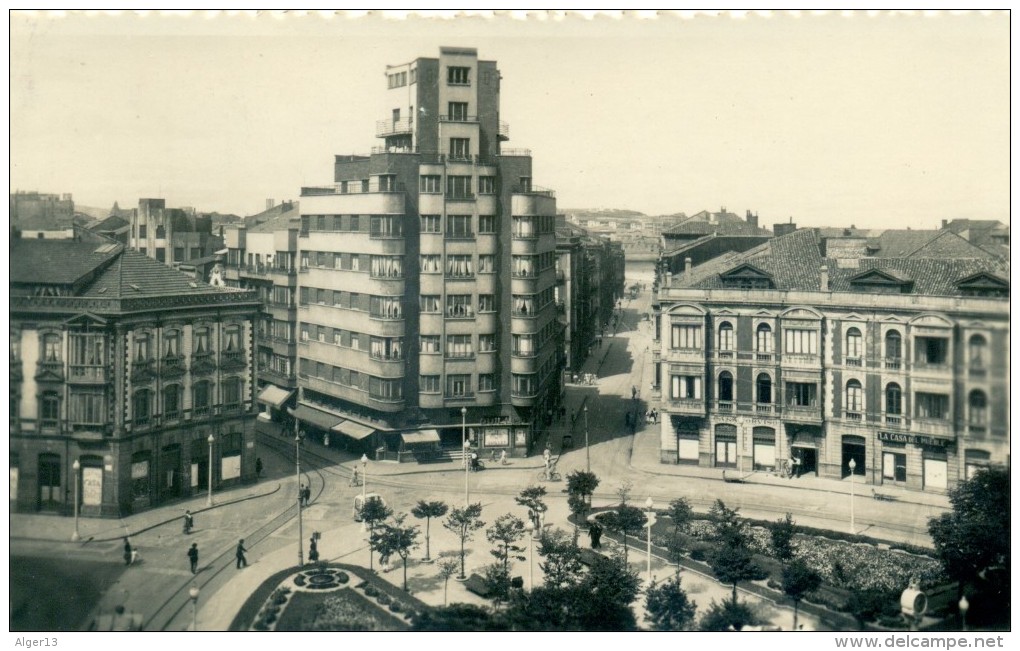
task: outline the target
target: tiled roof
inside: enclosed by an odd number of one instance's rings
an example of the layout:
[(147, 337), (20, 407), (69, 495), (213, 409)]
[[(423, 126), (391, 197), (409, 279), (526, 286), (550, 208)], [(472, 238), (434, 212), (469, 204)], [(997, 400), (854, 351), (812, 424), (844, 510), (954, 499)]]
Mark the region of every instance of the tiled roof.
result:
[(90, 226), (90, 230), (97, 231), (114, 231), (130, 225), (129, 221), (116, 215), (111, 215), (106, 218)]
[(114, 258), (123, 246), (73, 240), (46, 240), (17, 238), (10, 241), (10, 283), (50, 284), (72, 284), (98, 267)]
[(983, 258), (991, 257), (987, 253), (950, 230), (891, 230), (883, 231), (878, 237), (869, 239), (869, 256), (887, 258), (906, 257)]
[(295, 208), (284, 211), (248, 228), (248, 233), (269, 233), (289, 228), (292, 221), (297, 221), (298, 227), (300, 224), (300, 212), (295, 203)]
[(89, 296), (120, 297), (124, 298), (163, 295), (226, 293), (244, 291), (238, 289), (212, 286), (195, 280), (189, 275), (171, 268), (138, 252), (126, 251), (97, 278), (82, 295)]
[(755, 226), (743, 220), (716, 222), (703, 221), (692, 218), (680, 224), (671, 227), (663, 232), (664, 236), (677, 235), (696, 235), (700, 236), (713, 234), (726, 235), (772, 235), (767, 229)]
[(756, 248), (741, 254), (735, 254), (713, 259), (684, 274), (674, 277), (673, 286), (708, 289), (724, 287), (719, 275), (744, 263), (748, 263), (769, 274), (778, 290), (820, 291), (821, 268), (823, 264), (828, 268), (830, 292), (853, 292), (850, 281), (870, 269), (881, 270), (895, 277), (914, 280), (912, 293), (928, 295), (958, 295), (957, 281), (979, 272), (988, 272), (1005, 278), (1009, 277), (1009, 264), (986, 256), (954, 258), (911, 255), (899, 258), (883, 257), (822, 258), (819, 248), (820, 237), (816, 229), (802, 229), (793, 233), (773, 239)]
[(983, 220), (961, 219), (954, 219), (946, 224), (944, 228), (953, 232), (958, 233), (969, 230), (989, 230), (998, 228), (1004, 226), (999, 220)]

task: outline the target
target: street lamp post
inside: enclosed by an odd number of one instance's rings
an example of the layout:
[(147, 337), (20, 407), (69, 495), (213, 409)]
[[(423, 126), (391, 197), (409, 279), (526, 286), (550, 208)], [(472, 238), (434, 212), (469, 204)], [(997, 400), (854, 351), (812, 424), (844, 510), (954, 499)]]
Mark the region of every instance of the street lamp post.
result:
[(855, 533), (854, 510), (855, 484), (855, 479), (854, 477), (856, 465), (855, 459), (851, 458), (849, 462), (850, 476), (850, 484), (851, 488), (850, 495), (850, 532), (851, 534)]
[(959, 613), (960, 611), (962, 626), (962, 631), (967, 632), (967, 625), (966, 616), (969, 609), (969, 602), (964, 594), (961, 598), (958, 603)]
[(72, 534), (72, 541), (77, 541), (80, 539), (79, 526), (79, 510), (80, 474), (81, 465), (79, 460), (75, 459), (72, 465), (74, 477), (74, 530)]
[(466, 407), (462, 407), (461, 411), (462, 419), (462, 431), (463, 447), (465, 474), (464, 479), (465, 508), (467, 508), (469, 504), (468, 474), (470, 469), (469, 446), (466, 429), (466, 415), (467, 411)]
[(651, 569), (651, 533), (652, 527), (655, 522), (655, 518), (653, 510), (654, 503), (650, 495), (645, 502), (647, 526), (647, 557), (646, 564), (647, 580), (650, 586), (652, 580)]
[(197, 585), (193, 584), (189, 590), (189, 594), (191, 601), (192, 609), (192, 631), (197, 631), (197, 603), (200, 591)]
[(207, 501), (205, 506), (210, 507), (213, 505), (212, 489), (213, 491), (213, 471), (214, 467), (213, 450), (213, 445), (215, 441), (214, 434), (210, 433), (207, 440), (208, 441), (209, 449), (208, 480)]
[[(367, 493), (367, 467), (368, 459), (367, 454), (363, 454), (361, 458), (362, 470), (362, 509), (364, 509), (366, 505)], [(367, 527), (363, 514), (362, 516), (362, 530), (363, 532), (367, 531)]]
[(586, 402), (583, 408), (585, 425), (585, 440), (586, 462), (586, 469), (590, 474), (590, 456), (589, 439), (588, 416), (588, 408)]
[(295, 418), (295, 435), (296, 469), (297, 505), (298, 527), (298, 543), (297, 547), (298, 559), (298, 566), (303, 567), (303, 503), (300, 463), (300, 449), (301, 437), (299, 427), (299, 420)]
[(528, 533), (529, 541), (529, 591), (533, 591), (533, 565), (534, 543), (534, 535), (535, 527), (534, 522), (530, 520), (525, 524), (525, 528)]

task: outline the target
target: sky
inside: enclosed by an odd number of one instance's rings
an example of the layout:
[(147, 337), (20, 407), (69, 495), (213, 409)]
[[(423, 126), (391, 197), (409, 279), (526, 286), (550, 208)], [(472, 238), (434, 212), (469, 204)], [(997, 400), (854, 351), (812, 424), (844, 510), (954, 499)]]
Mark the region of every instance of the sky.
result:
[(10, 189), (73, 194), (76, 203), (89, 206), (136, 206), (139, 197), (163, 197), (169, 205), (246, 215), (263, 210), (266, 199), (299, 199), (301, 186), (331, 184), (333, 155), (366, 152), (382, 142), (374, 138), (375, 121), (384, 118), (385, 66), (438, 55), (439, 46), (476, 47), (481, 59), (497, 61), (502, 75), (501, 118), (511, 125), (508, 147), (532, 149), (535, 184), (556, 190), (559, 209), (630, 209), (652, 215), (709, 210), (756, 211), (763, 226), (792, 221), (802, 226), (937, 228), (943, 218), (1010, 219), (1010, 42), (1008, 13), (988, 14), (831, 14), (661, 17), (390, 19), (377, 16), (327, 18), (321, 15), (72, 15), (12, 14), (10, 24)]

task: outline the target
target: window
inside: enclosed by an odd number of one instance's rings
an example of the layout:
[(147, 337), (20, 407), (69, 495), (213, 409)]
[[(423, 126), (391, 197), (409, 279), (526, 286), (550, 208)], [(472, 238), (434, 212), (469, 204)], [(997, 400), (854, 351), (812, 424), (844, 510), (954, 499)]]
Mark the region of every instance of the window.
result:
[(419, 352), (425, 354), (435, 354), (440, 353), (440, 335), (421, 335), (419, 338)]
[(175, 358), (180, 356), (181, 352), (181, 336), (179, 331), (175, 330), (172, 330), (164, 333), (163, 342), (164, 340), (164, 358)]
[(448, 114), (447, 116), (450, 121), (468, 121), (468, 102), (448, 102)]
[(71, 364), (81, 366), (102, 366), (105, 362), (104, 347), (104, 340), (103, 335), (91, 334), (73, 334), (69, 337)]
[(947, 419), (949, 412), (949, 400), (948, 395), (942, 394), (923, 393), (919, 392), (915, 394), (915, 409), (916, 417), (920, 418), (937, 419)]
[(517, 396), (524, 397), (534, 396), (537, 392), (537, 382), (535, 376), (531, 374), (526, 375), (518, 374), (512, 374), (512, 394)]
[(772, 378), (767, 374), (763, 373), (758, 375), (756, 382), (756, 402), (762, 404), (772, 404)]
[(326, 342), (327, 328), (323, 327), (317, 327), (317, 341), (324, 343)]
[(185, 247), (173, 247), (173, 261), (180, 262), (185, 260)]
[(479, 352), (494, 352), (496, 349), (496, 339), (494, 334), (479, 334)]
[(479, 215), (479, 233), (490, 234), (495, 234), (497, 229), (497, 217), (494, 215)]
[(134, 342), (134, 361), (139, 362), (147, 361), (151, 359), (150, 350), (150, 337), (146, 334), (136, 335)]
[(724, 371), (720, 373), (718, 381), (719, 393), (719, 401), (732, 402), (733, 400), (733, 375), (728, 371)]
[(224, 331), (224, 351), (228, 353), (240, 351), (240, 326), (228, 326)]
[(350, 232), (360, 232), (360, 220), (359, 215), (350, 215)]
[(440, 215), (420, 215), (420, 229), (422, 233), (441, 233), (441, 219)]
[(451, 159), (459, 160), (470, 159), (470, 138), (451, 138), (449, 153)]
[(885, 367), (892, 369), (896, 369), (900, 368), (902, 356), (902, 341), (900, 332), (893, 330), (886, 332), (885, 341)]
[(421, 295), (419, 300), (420, 306), (420, 311), (424, 313), (438, 313), (440, 310), (440, 297), (437, 295)]
[(339, 329), (333, 329), (333, 344), (337, 346), (343, 346), (343, 337), (344, 331)]
[(512, 220), (513, 227), (512, 234), (514, 238), (533, 238), (537, 236), (535, 220), (531, 217), (513, 217)]
[(860, 366), (862, 354), (862, 336), (860, 331), (857, 327), (852, 327), (847, 330), (845, 345), (845, 350), (846, 364), (853, 366)]
[(441, 175), (420, 175), (419, 189), (421, 193), (441, 193)]
[(767, 324), (762, 323), (756, 328), (756, 351), (759, 353), (770, 353), (773, 351), (772, 332), (771, 327)]
[(371, 276), (383, 278), (402, 278), (404, 274), (402, 266), (403, 258), (399, 256), (371, 256), (370, 262), (371, 268)]
[(10, 362), (21, 362), (21, 348), (20, 344), (21, 338), (21, 333), (12, 328), (9, 334), (9, 340), (10, 344), (9, 351), (9, 356)]
[(513, 275), (519, 277), (529, 277), (533, 276), (536, 270), (535, 260), (533, 256), (523, 256), (515, 255), (512, 259), (512, 265)]
[(863, 411), (863, 395), (862, 386), (859, 381), (854, 379), (847, 382), (846, 387), (846, 410), (849, 416), (854, 413), (857, 419), (861, 418), (859, 413)]
[(447, 335), (446, 340), (446, 357), (451, 358), (462, 358), (473, 357), (472, 335)]
[(479, 297), (479, 312), (495, 312), (495, 302), (494, 295), (490, 294), (481, 294)]
[(471, 224), (472, 218), (470, 215), (449, 215), (447, 218), (447, 225), (446, 236), (449, 238), (469, 238), (473, 237)]
[(447, 68), (447, 81), (448, 85), (470, 85), (470, 67), (457, 67), (451, 66)]
[(791, 354), (817, 355), (817, 330), (785, 329), (785, 353)]
[(479, 257), (479, 273), (495, 273), (495, 255), (481, 254)]
[(671, 328), (671, 347), (675, 349), (701, 349), (701, 327), (692, 325), (680, 325), (674, 324)]
[(402, 217), (395, 215), (374, 215), (371, 218), (370, 233), (370, 237), (379, 238), (402, 237)]
[[(394, 73), (388, 75), (388, 88), (392, 89), (402, 87), (407, 85), (407, 71)], [(399, 119), (399, 109), (395, 109), (395, 119)]]
[(106, 397), (102, 391), (92, 391), (83, 393), (75, 392), (70, 395), (70, 421), (76, 424), (105, 424), (107, 420), (106, 405)]
[(471, 388), (470, 375), (463, 374), (447, 375), (447, 384), (446, 395), (449, 397), (468, 397), (472, 395)]
[(468, 199), (473, 198), (471, 180), (471, 176), (447, 176), (447, 194), (448, 198), (457, 199)]
[(440, 273), (441, 256), (439, 255), (426, 254), (420, 256), (420, 269), (421, 273)]
[(697, 376), (683, 376), (671, 375), (670, 398), (676, 400), (692, 400), (701, 398), (701, 378)]
[(143, 239), (147, 238), (147, 225), (143, 224), (139, 226), (138, 235), (139, 238)]
[(817, 407), (817, 385), (812, 383), (787, 383), (786, 387), (787, 399), (788, 405), (792, 407)]
[(915, 362), (919, 364), (936, 365), (942, 365), (947, 363), (948, 355), (948, 339), (940, 337), (917, 337), (915, 340)]
[(471, 295), (448, 295), (446, 303), (447, 313), (447, 317), (462, 318), (473, 317), (473, 315)]
[(326, 231), (326, 219), (324, 215), (317, 215), (316, 218), (316, 230), (321, 231)]
[(987, 401), (985, 393), (980, 390), (974, 390), (970, 392), (968, 399), (968, 424), (973, 429), (984, 429), (987, 422)]
[(968, 342), (968, 364), (970, 369), (980, 371), (985, 369), (988, 361), (987, 356), (987, 342), (985, 338), (979, 334), (972, 335)]
[(197, 355), (205, 354), (210, 352), (209, 344), (210, 340), (209, 335), (209, 330), (205, 328), (199, 328), (194, 331), (194, 353)]
[(60, 419), (60, 398), (58, 393), (54, 392), (44, 392), (41, 397), (40, 404), (40, 417), (41, 425), (45, 427), (52, 427), (57, 426)]
[(495, 374), (479, 374), (479, 392), (488, 392), (495, 391)]
[(356, 254), (350, 254), (350, 270), (355, 271), (360, 271), (360, 255)]
[(192, 407), (195, 415), (203, 415), (209, 412), (211, 397), (211, 384), (207, 381), (201, 381), (194, 384), (192, 390)]
[(734, 333), (732, 324), (728, 322), (722, 322), (719, 327), (718, 334), (718, 349), (721, 351), (732, 351), (734, 344)]
[(513, 315), (518, 316), (535, 316), (535, 301), (533, 296), (523, 295), (513, 295)]
[(372, 296), (370, 304), (370, 315), (375, 318), (398, 319), (402, 318), (402, 310), (401, 297), (379, 296)]
[(529, 357), (534, 356), (536, 352), (534, 336), (529, 334), (512, 334), (512, 354), (516, 356), (525, 357)]
[(495, 177), (491, 176), (479, 176), (478, 185), (479, 186), (478, 190), (479, 194), (496, 194), (495, 185)]
[(370, 344), (370, 356), (377, 359), (393, 361), (402, 359), (402, 338), (389, 338), (371, 337)]
[(422, 393), (436, 394), (440, 393), (440, 376), (436, 375), (421, 375), (419, 381), (419, 391)]
[(181, 385), (170, 385), (163, 388), (163, 414), (166, 419), (172, 420), (176, 420), (180, 418), (183, 404), (183, 390)]
[(902, 391), (900, 386), (896, 383), (890, 383), (886, 386), (885, 393), (885, 411), (887, 415), (899, 416), (902, 412)]
[(241, 403), (241, 388), (242, 384), (240, 378), (228, 378), (224, 380), (222, 387), (222, 401), (225, 408), (236, 408)]
[(300, 337), (301, 341), (309, 341), (309, 324), (303, 322), (300, 327)]
[(132, 398), (132, 406), (133, 422), (136, 424), (144, 424), (148, 422), (150, 415), (150, 408), (151, 402), (150, 391), (147, 389), (142, 389), (135, 392)]
[(446, 277), (463, 278), (473, 277), (473, 261), (471, 255), (447, 255), (446, 273)]

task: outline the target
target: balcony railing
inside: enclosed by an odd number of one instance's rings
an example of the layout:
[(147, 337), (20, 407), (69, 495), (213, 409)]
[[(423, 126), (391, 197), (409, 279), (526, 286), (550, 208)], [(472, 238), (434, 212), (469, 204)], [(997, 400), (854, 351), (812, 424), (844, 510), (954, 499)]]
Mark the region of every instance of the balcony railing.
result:
[(185, 370), (184, 356), (171, 356), (162, 358), (160, 365), (160, 373), (161, 377), (177, 377), (183, 374)]
[(243, 368), (246, 363), (245, 355), (245, 351), (224, 351), (221, 355), (221, 367), (225, 369), (239, 368)]
[(407, 134), (411, 133), (413, 125), (412, 120), (408, 119), (388, 120), (378, 120), (376, 123), (376, 137), (385, 137), (394, 135)]
[(498, 126), (497, 136), (499, 140), (504, 141), (510, 139), (510, 128), (508, 123), (504, 121), (499, 121)]
[(721, 350), (716, 352), (717, 358), (721, 360), (725, 359), (726, 360), (730, 360), (734, 359), (735, 355), (734, 351), (728, 350)]
[(515, 194), (525, 194), (543, 196), (551, 198), (555, 198), (555, 191), (531, 184), (527, 184), (525, 185), (520, 185), (513, 187), (512, 192)]
[(883, 416), (885, 424), (898, 426), (902, 424), (903, 420), (900, 415), (893, 415), (887, 414)]
[(532, 153), (530, 149), (522, 148), (507, 148), (500, 150), (500, 156), (505, 157), (531, 157)]
[(844, 418), (849, 421), (862, 421), (863, 417), (862, 413), (858, 411), (853, 411), (846, 410), (844, 413)]
[(715, 409), (717, 412), (728, 413), (734, 411), (734, 403), (731, 401), (715, 401)]
[(134, 382), (141, 382), (151, 379), (155, 374), (155, 361), (150, 359), (148, 360), (135, 360), (131, 362), (130, 380)]
[(367, 182), (355, 181), (340, 182), (329, 186), (307, 186), (301, 188), (301, 196), (343, 195), (348, 194), (385, 193), (405, 192), (405, 184), (397, 182), (382, 182), (378, 179), (373, 179)]
[(193, 406), (192, 411), (194, 417), (205, 417), (211, 414), (211, 407), (208, 405), (201, 406)]
[(844, 361), (844, 365), (848, 367), (859, 367), (863, 366), (863, 360), (859, 357), (847, 357)]
[(69, 368), (69, 381), (74, 382), (99, 383), (104, 383), (108, 380), (105, 366), (82, 365), (75, 365), (71, 364)]
[(755, 360), (760, 363), (771, 363), (774, 358), (774, 354), (770, 353), (755, 353)]
[(441, 122), (461, 122), (478, 123), (478, 116), (462, 115), (458, 114), (456, 115), (440, 115), (438, 119)]
[(903, 361), (899, 358), (886, 358), (884, 361), (884, 365), (886, 369), (891, 370), (900, 370)]
[(769, 404), (755, 404), (755, 412), (759, 414), (772, 414), (775, 409), (775, 405)]
[(968, 377), (973, 378), (982, 379), (986, 377), (987, 373), (987, 369), (980, 367), (968, 367)]

